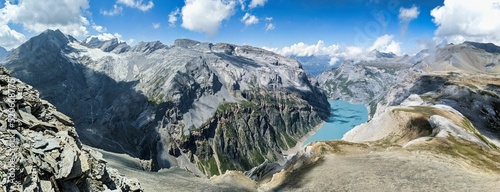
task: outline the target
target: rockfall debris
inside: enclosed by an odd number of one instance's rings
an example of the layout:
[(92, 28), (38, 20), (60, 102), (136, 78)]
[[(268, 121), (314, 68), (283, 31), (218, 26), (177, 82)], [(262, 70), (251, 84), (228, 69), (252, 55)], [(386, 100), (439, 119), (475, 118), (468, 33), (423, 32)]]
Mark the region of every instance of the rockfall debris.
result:
[(45, 192), (70, 191), (143, 191), (137, 180), (125, 178), (116, 170), (106, 166), (106, 162), (99, 153), (90, 149), (83, 148), (74, 127), (73, 121), (65, 115), (57, 111), (53, 105), (44, 100), (40, 99), (38, 91), (8, 74), (4, 68), (0, 66), (0, 173), (1, 191), (41, 191)]

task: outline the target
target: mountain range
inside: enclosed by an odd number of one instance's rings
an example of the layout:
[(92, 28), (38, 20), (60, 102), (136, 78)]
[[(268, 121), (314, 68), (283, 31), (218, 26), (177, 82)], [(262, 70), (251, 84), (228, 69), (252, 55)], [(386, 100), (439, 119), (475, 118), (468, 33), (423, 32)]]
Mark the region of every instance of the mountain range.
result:
[(38, 89), (42, 97), (53, 103), (61, 111), (74, 119), (77, 131), (84, 143), (111, 151), (125, 153), (146, 160), (145, 169), (153, 171), (174, 166), (179, 166), (198, 175), (222, 174), (227, 170), (247, 170), (262, 163), (267, 159), (273, 161), (283, 159), (282, 152), (294, 146), (298, 140), (329, 116), (329, 107), (326, 97), (315, 82), (308, 77), (298, 62), (265, 50), (248, 46), (239, 46), (223, 43), (211, 44), (185, 39), (176, 40), (171, 47), (158, 42), (141, 42), (132, 47), (115, 39), (104, 41), (91, 37), (81, 42), (56, 30), (47, 30), (12, 51), (2, 64), (16, 77)]
[[(13, 50), (1, 64), (7, 69), (0, 75), (19, 79), (18, 90), (24, 90), (17, 101), (23, 121), (20, 135), (26, 139), (28, 149), (44, 155), (33, 157), (30, 165), (40, 161), (40, 166), (57, 179), (41, 177), (39, 186), (80, 190), (120, 189), (126, 191), (161, 191), (167, 188), (181, 191), (196, 190), (233, 191), (369, 191), (445, 190), (458, 191), (497, 191), (500, 172), (500, 91), (500, 47), (489, 43), (467, 42), (426, 49), (412, 56), (372, 51), (373, 60), (357, 62), (343, 60), (339, 66), (325, 71), (312, 78), (299, 61), (259, 48), (222, 43), (208, 43), (185, 39), (177, 39), (173, 45), (165, 45), (160, 42), (141, 42), (132, 47), (116, 39), (104, 40), (94, 36), (80, 41), (57, 30), (47, 30)], [(370, 120), (354, 128), (344, 135), (343, 140), (314, 142), (302, 148), (300, 141), (315, 131), (337, 109), (331, 109), (327, 99), (340, 99), (366, 105), (370, 112)], [(110, 179), (98, 180), (105, 174), (94, 170), (101, 170), (104, 161), (119, 170), (108, 172)], [(313, 64), (325, 60), (311, 57), (295, 59)], [(34, 177), (31, 166), (23, 166), (22, 171)], [(24, 186), (33, 188), (38, 185), (36, 181)], [(56, 142), (67, 147), (52, 148)], [(97, 148), (104, 156), (84, 145)], [(87, 168), (83, 162), (89, 162), (91, 168)], [(1, 135), (15, 134), (11, 131)], [(0, 77), (0, 83), (7, 83)], [(118, 171), (126, 176), (120, 177)]]

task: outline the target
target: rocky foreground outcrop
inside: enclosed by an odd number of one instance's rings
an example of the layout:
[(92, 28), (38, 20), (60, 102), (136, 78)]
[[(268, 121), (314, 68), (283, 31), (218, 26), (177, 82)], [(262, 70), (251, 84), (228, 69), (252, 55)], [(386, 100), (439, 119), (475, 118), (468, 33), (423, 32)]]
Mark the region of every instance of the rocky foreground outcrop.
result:
[(83, 148), (74, 127), (73, 121), (65, 115), (57, 111), (53, 105), (44, 100), (39, 98), (39, 92), (30, 86), (7, 74), (4, 68), (0, 66), (0, 108), (2, 112), (0, 116), (0, 166), (0, 180), (2, 184), (0, 191), (101, 191), (109, 190), (126, 191), (142, 191), (137, 180), (123, 177), (114, 169), (107, 167), (106, 163), (101, 154), (90, 149)]

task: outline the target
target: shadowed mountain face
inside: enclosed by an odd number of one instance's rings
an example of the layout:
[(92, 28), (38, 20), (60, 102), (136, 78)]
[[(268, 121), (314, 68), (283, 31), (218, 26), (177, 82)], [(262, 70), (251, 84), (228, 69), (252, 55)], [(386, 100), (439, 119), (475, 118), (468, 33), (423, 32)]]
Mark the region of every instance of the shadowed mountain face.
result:
[(116, 152), (125, 152), (133, 156), (151, 160), (148, 169), (155, 170), (165, 167), (180, 166), (199, 175), (215, 175), (230, 169), (247, 170), (267, 160), (281, 160), (281, 151), (294, 146), (296, 141), (329, 115), (329, 106), (325, 96), (316, 86), (312, 84), (298, 62), (258, 48), (220, 43), (216, 44), (204, 43), (186, 39), (178, 40), (170, 47), (159, 42), (139, 43), (132, 48), (115, 40), (103, 41), (91, 38), (82, 43), (57, 31), (48, 30), (17, 48), (2, 64), (15, 76), (39, 89), (42, 97), (52, 102), (62, 111), (74, 119), (77, 130), (84, 143)]
[(0, 170), (0, 180), (3, 187), (0, 191), (104, 191), (108, 190), (133, 191), (142, 191), (136, 180), (130, 180), (124, 177), (114, 169), (107, 166), (100, 153), (83, 147), (75, 130), (73, 121), (67, 116), (60, 112), (51, 104), (45, 100), (39, 98), (39, 92), (31, 86), (9, 75), (4, 68), (0, 67), (1, 110), (10, 113), (0, 117), (0, 162), (3, 166)]
[(8, 51), (4, 48), (0, 46), (0, 62), (2, 61), (7, 57), (10, 52)]

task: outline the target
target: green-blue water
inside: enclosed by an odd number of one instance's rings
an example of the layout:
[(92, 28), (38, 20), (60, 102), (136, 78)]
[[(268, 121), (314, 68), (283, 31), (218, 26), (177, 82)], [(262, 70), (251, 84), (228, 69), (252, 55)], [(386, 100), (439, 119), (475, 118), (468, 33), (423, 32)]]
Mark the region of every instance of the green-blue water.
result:
[(318, 131), (304, 142), (304, 146), (314, 141), (329, 140), (338, 140), (342, 138), (344, 134), (356, 126), (360, 124), (365, 123), (368, 119), (368, 112), (366, 108), (363, 104), (352, 104), (348, 102), (340, 100), (331, 100), (329, 101), (331, 108), (331, 115), (328, 120)]

